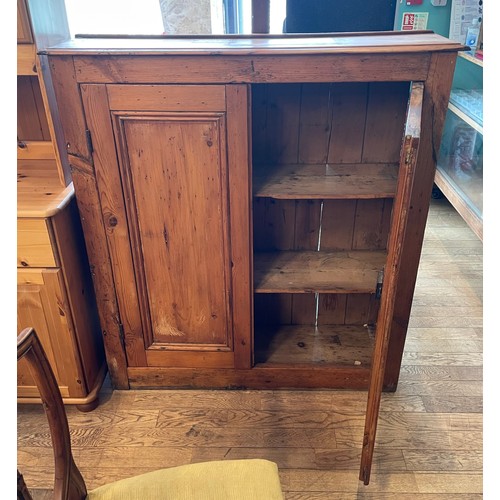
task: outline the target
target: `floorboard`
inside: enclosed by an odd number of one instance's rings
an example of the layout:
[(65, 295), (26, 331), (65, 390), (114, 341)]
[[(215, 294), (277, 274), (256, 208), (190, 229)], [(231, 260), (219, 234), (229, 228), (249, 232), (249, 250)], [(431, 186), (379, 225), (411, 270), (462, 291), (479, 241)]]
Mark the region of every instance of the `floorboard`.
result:
[[(155, 469), (208, 460), (259, 457), (276, 461), (287, 500), (363, 499), (370, 500), (470, 500), (483, 498), (482, 417), (482, 244), (445, 199), (432, 200), (398, 391), (383, 395), (371, 483), (366, 487), (357, 479), (366, 400), (366, 392), (320, 390), (302, 391), (279, 390), (271, 391), (156, 390), (112, 391), (107, 382), (101, 393), (101, 404), (95, 411), (85, 414), (72, 407), (67, 407), (75, 458), (90, 489), (112, 481)], [(18, 465), (36, 500), (49, 498), (53, 473), (50, 440), (42, 408), (36, 405), (18, 405)]]

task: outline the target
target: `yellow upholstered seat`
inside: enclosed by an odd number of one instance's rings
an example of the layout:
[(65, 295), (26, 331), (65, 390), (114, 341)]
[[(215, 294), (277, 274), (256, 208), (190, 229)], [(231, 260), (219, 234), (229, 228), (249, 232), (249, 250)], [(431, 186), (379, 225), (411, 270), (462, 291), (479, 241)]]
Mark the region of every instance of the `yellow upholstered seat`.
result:
[[(25, 358), (40, 394), (48, 419), (54, 452), (55, 464), (54, 500), (61, 500), (210, 500), (283, 500), (277, 465), (267, 460), (257, 459), (218, 461), (191, 464), (155, 471), (107, 484), (88, 492), (83, 478), (73, 459), (68, 423), (63, 402), (52, 370), (34, 329), (28, 328), (18, 335), (18, 359)], [(31, 500), (31, 496), (18, 470), (18, 500)]]
[(118, 481), (98, 488), (88, 493), (87, 500), (151, 500), (155, 499), (176, 500), (219, 500), (224, 499), (247, 500), (283, 500), (276, 464), (267, 460), (257, 459), (239, 460), (217, 461), (185, 465), (156, 471)]

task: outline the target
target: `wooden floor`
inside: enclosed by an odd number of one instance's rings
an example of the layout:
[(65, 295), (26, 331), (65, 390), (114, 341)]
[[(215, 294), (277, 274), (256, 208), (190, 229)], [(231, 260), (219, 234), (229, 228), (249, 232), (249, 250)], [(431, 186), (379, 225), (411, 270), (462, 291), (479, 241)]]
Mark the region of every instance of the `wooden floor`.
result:
[[(370, 485), (365, 487), (357, 480), (366, 400), (366, 393), (322, 390), (300, 391), (208, 391), (164, 390), (112, 391), (106, 386), (101, 394), (102, 402), (95, 411), (85, 414), (67, 406), (75, 458), (90, 489), (111, 481), (159, 468), (206, 460), (257, 457), (267, 458), (277, 462), (286, 499), (461, 500), (482, 498), (482, 244), (443, 198), (432, 201), (398, 391), (383, 396), (377, 438), (374, 467)], [(36, 405), (18, 405), (18, 466), (30, 487), (35, 489), (35, 498), (46, 498), (43, 490), (51, 487), (53, 474), (50, 441), (42, 409)]]

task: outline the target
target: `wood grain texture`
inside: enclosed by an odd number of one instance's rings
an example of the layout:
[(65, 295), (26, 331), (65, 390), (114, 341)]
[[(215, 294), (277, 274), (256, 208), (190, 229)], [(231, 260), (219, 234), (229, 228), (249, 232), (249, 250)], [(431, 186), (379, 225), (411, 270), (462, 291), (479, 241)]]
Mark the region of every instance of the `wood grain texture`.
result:
[(226, 110), (225, 88), (223, 86), (167, 85), (108, 85), (107, 90), (110, 110), (149, 111), (204, 111), (221, 112)]
[(227, 307), (230, 282), (228, 265), (227, 174), (225, 159), (225, 121), (220, 115), (184, 115), (131, 116), (121, 119), (118, 125), (121, 129), (122, 177), (124, 181), (129, 224), (133, 225), (132, 242), (135, 266), (142, 266), (140, 278), (148, 302), (140, 307), (148, 308), (151, 324), (151, 332), (145, 332), (146, 348), (152, 344), (179, 345), (211, 345), (213, 349), (232, 348), (232, 339)]
[(277, 167), (265, 166), (254, 169), (254, 197), (268, 197), (278, 199), (348, 199), (389, 198), (394, 196), (397, 176), (397, 165), (371, 164), (311, 164), (307, 165), (285, 165)]
[(17, 75), (36, 76), (36, 48), (34, 44), (30, 43), (31, 44), (17, 44)]
[(57, 263), (52, 246), (50, 223), (48, 220), (36, 218), (23, 218), (17, 220), (17, 267), (56, 267)]
[(251, 367), (253, 358), (253, 351), (252, 278), (253, 274), (251, 253), (252, 239), (252, 203), (251, 192), (252, 188), (251, 171), (251, 98), (248, 86), (244, 85), (231, 85), (226, 87), (226, 108), (228, 179), (229, 205), (230, 243), (232, 290), (232, 317), (234, 360), (234, 366), (239, 369), (247, 369)]
[(296, 251), (294, 252), (285, 252), (255, 253), (254, 258), (254, 284), (256, 293), (311, 293), (315, 292), (340, 293), (373, 293), (376, 285), (377, 273), (385, 264), (385, 252), (324, 252)]
[[(378, 429), (380, 443), (376, 445), (370, 486), (359, 485), (357, 473), (367, 392), (331, 390), (155, 390), (111, 391), (108, 382), (101, 391), (102, 404), (90, 414), (84, 415), (71, 406), (67, 407), (75, 458), (90, 488), (142, 472), (204, 460), (259, 457), (277, 461), (286, 499), (299, 500), (363, 499), (368, 500), (480, 500), (495, 494), (483, 485), (483, 467), (493, 467), (492, 457), (483, 455), (482, 435), (483, 423), (481, 387), (471, 385), (482, 371), (483, 345), (467, 343), (473, 338), (482, 341), (482, 329), (447, 325), (439, 328), (409, 327), (407, 342), (411, 350), (405, 352), (400, 379), (405, 392), (383, 393)], [(414, 302), (424, 304), (438, 299), (441, 311), (431, 310), (437, 319), (455, 309), (458, 301), (463, 308), (482, 306), (482, 299), (468, 283), (482, 276), (482, 244), (478, 238), (468, 239), (473, 233), (446, 199), (432, 200), (423, 246), (420, 275), (425, 279), (432, 264), (444, 256), (457, 265), (445, 288), (436, 289), (423, 281), (416, 286)], [(52, 485), (53, 474), (50, 442), (41, 425), (45, 418), (42, 407), (37, 405), (21, 405), (18, 410), (18, 466), (30, 488), (41, 494)], [(185, 381), (189, 376), (200, 377), (196, 370), (186, 370)], [(459, 386), (468, 387), (468, 396), (458, 395)], [(466, 240), (468, 254), (456, 253)], [(415, 379), (417, 371), (429, 376)], [(252, 446), (253, 434), (257, 435), (257, 446)], [(240, 383), (250, 375), (245, 370)], [(215, 374), (204, 373), (205, 380)]]
[[(430, 58), (428, 54), (405, 54), (403, 58), (392, 53), (378, 54), (348, 55), (344, 54), (324, 55), (294, 55), (289, 57), (290, 64), (282, 65), (280, 55), (255, 55), (250, 58), (236, 55), (227, 56), (221, 55), (211, 60), (210, 64), (204, 64), (207, 56), (193, 55), (164, 55), (156, 59), (152, 68), (150, 57), (139, 57), (127, 55), (101, 57), (96, 61), (94, 56), (80, 55), (74, 60), (78, 81), (82, 83), (165, 83), (165, 74), (169, 74), (169, 83), (198, 83), (203, 84), (222, 83), (276, 83), (286, 81), (294, 83), (309, 82), (326, 83), (352, 81), (352, 82), (421, 80), (427, 77)], [(68, 57), (67, 52), (61, 52), (60, 58)], [(50, 59), (60, 59), (58, 55)]]
[(42, 218), (51, 217), (66, 207), (70, 200), (74, 198), (74, 188), (72, 183), (65, 187), (61, 186), (56, 163), (54, 159), (48, 160), (28, 160), (18, 159), (17, 164), (17, 216), (23, 218)]
[(93, 142), (95, 146), (94, 165), (96, 176), (99, 180), (99, 195), (112, 267), (118, 306), (120, 310), (120, 318), (127, 340), (124, 347), (127, 351), (127, 362), (132, 366), (145, 364), (143, 329), (138, 303), (138, 296), (129, 241), (130, 239), (125, 208), (125, 204), (115, 147), (111, 118), (109, 114), (106, 88), (101, 85), (83, 85), (81, 91), (89, 129), (93, 137)]
[(384, 281), (381, 298), (380, 308), (377, 320), (376, 335), (369, 389), (359, 478), (365, 485), (369, 485), (372, 464), (375, 440), (386, 364), (387, 362), (392, 320), (396, 301), (396, 294), (400, 277), (401, 268), (402, 249), (408, 226), (408, 215), (411, 205), (411, 198), (416, 169), (421, 130), (422, 106), (424, 87), (423, 82), (412, 82), (405, 129), (405, 136), (400, 155), (400, 171), (394, 205), (394, 210), (398, 215), (394, 220), (390, 235), (388, 246), (387, 263), (384, 269)]
[[(18, 270), (18, 331), (33, 326), (40, 331), (40, 339), (47, 352), (48, 360), (54, 368), (56, 377), (62, 389), (63, 396), (81, 397), (85, 395), (85, 388), (82, 384), (83, 377), (82, 368), (77, 358), (78, 347), (75, 339), (70, 306), (68, 302), (61, 270), (57, 269), (41, 269), (34, 272), (40, 275), (37, 279), (41, 284), (31, 283), (29, 274), (22, 270)], [(38, 393), (25, 368), (21, 367), (19, 372), (21, 376), (18, 380), (18, 395), (30, 397), (38, 395)]]

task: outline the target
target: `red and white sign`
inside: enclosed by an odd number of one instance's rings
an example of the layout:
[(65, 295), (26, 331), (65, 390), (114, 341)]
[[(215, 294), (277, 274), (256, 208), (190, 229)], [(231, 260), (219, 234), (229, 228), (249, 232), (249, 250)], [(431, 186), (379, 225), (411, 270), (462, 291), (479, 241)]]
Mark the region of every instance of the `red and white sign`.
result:
[(428, 16), (428, 12), (409, 12), (403, 14), (402, 23), (402, 30), (425, 30), (427, 26)]

